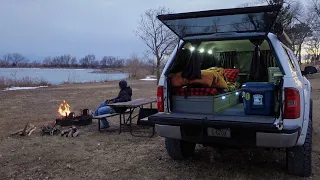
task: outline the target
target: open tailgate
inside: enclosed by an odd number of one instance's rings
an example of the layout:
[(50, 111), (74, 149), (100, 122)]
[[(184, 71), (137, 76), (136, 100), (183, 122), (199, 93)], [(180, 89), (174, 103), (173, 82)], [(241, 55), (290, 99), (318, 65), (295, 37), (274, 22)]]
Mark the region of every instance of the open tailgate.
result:
[(274, 124), (275, 118), (266, 116), (255, 116), (241, 115), (237, 116), (233, 115), (228, 115), (227, 116), (228, 112), (224, 112), (212, 115), (198, 114), (176, 113), (158, 113), (149, 117), (148, 120), (156, 124), (163, 125), (171, 125), (175, 126), (194, 125), (211, 126), (222, 127), (233, 127), (254, 128), (258, 127), (261, 128), (265, 128), (269, 129), (271, 128), (275, 128)]

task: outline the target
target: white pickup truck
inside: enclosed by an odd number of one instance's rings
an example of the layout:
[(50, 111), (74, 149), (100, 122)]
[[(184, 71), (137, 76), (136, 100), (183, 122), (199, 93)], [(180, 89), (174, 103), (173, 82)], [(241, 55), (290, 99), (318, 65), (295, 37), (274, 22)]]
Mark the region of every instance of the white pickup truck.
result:
[[(290, 42), (280, 25), (275, 22), (281, 6), (275, 6), (264, 6), (173, 14), (161, 15), (157, 17), (181, 39), (165, 66), (158, 85), (157, 97), (158, 101), (158, 113), (149, 117), (149, 121), (155, 122), (158, 135), (165, 137), (166, 152), (174, 159), (184, 159), (193, 155), (196, 143), (214, 147), (247, 147), (286, 148), (287, 164), (287, 169), (290, 174), (301, 176), (311, 176), (312, 117), (311, 85), (304, 75), (311, 72), (301, 72), (299, 65), (290, 46)], [(214, 82), (205, 78), (205, 73), (220, 68), (224, 70), (224, 80), (228, 86)], [(249, 91), (245, 90), (250, 83), (256, 86)], [(250, 98), (256, 98), (252, 102)], [(257, 108), (252, 107), (259, 104)]]

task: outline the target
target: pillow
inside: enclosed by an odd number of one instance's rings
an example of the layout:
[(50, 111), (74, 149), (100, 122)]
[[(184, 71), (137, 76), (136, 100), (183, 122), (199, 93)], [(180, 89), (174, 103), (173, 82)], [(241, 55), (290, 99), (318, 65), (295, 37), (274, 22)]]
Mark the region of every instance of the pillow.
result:
[(228, 82), (235, 82), (238, 75), (240, 71), (239, 69), (225, 69), (224, 72)]

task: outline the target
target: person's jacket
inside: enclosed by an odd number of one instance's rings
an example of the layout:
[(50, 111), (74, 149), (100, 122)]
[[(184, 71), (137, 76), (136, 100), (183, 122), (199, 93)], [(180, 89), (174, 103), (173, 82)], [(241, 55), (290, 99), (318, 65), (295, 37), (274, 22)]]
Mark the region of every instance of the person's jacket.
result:
[(124, 87), (126, 88), (122, 88), (119, 93), (117, 97), (112, 100), (113, 103), (122, 102), (124, 102), (131, 101), (132, 91), (133, 90), (129, 87)]

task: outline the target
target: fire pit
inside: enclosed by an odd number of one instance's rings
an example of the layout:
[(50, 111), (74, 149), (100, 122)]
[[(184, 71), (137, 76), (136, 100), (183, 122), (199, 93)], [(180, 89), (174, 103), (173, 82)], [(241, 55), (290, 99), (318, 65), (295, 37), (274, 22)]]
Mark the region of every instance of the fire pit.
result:
[(65, 126), (77, 125), (78, 126), (84, 126), (92, 124), (92, 115), (89, 114), (89, 110), (87, 109), (85, 109), (81, 110), (81, 115), (76, 116), (75, 113), (70, 111), (70, 105), (65, 101), (64, 100), (62, 104), (60, 104), (58, 111), (60, 115), (60, 117), (56, 119), (56, 125)]

